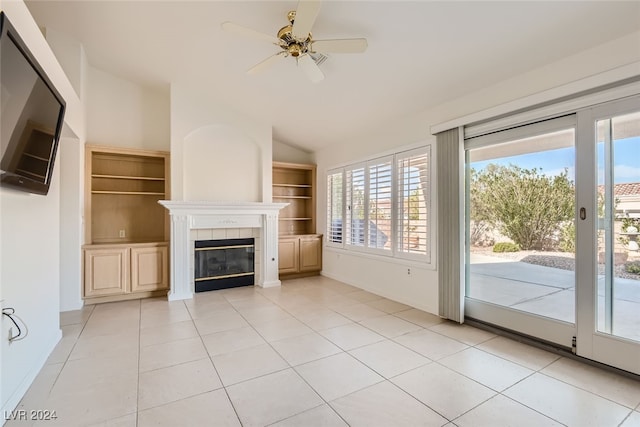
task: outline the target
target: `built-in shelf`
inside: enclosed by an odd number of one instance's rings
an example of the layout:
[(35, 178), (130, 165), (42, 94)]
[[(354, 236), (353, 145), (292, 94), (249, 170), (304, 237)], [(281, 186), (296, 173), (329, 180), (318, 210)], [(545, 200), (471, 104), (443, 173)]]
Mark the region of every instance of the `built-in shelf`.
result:
[(272, 196), (273, 200), (287, 202), (288, 206), (281, 210), (279, 217), (279, 234), (284, 235), (305, 235), (315, 233), (315, 191), (316, 169), (315, 165), (273, 162)]
[(92, 190), (91, 193), (94, 194), (100, 194), (123, 195), (146, 195), (163, 196), (166, 194), (163, 192), (149, 192), (139, 191), (141, 192), (133, 191), (108, 191)]
[(310, 196), (273, 196), (274, 199), (304, 199), (302, 200), (308, 199), (312, 199), (312, 197)]
[(278, 187), (301, 188), (312, 188), (312, 185), (308, 184), (291, 184), (277, 183), (273, 183), (273, 187)]
[(165, 181), (165, 177), (159, 177), (137, 176), (114, 175), (92, 174), (92, 178), (116, 179), (131, 180), (155, 181)]
[(127, 243), (167, 241), (169, 234), (169, 225), (167, 212), (156, 201), (169, 198), (169, 181), (168, 177), (169, 157), (168, 152), (88, 145), (86, 151), (86, 164), (87, 218), (86, 243), (91, 244), (107, 242), (114, 243)]

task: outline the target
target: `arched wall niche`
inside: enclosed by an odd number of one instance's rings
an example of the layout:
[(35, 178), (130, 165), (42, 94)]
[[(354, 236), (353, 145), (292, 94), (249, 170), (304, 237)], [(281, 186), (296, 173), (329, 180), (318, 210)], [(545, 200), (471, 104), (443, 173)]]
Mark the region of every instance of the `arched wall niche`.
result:
[(221, 201), (238, 201), (257, 202), (261, 201), (262, 179), (262, 163), (260, 146), (249, 136), (241, 130), (233, 126), (222, 124), (214, 124), (200, 127), (186, 135), (183, 142), (183, 188), (184, 200)]

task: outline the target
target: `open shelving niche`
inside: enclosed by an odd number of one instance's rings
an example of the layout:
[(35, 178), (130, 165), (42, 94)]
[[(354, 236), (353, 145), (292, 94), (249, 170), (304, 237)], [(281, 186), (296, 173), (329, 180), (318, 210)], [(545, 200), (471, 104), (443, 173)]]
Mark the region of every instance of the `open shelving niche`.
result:
[(274, 162), (273, 167), (273, 190), (272, 197), (275, 202), (284, 202), (290, 204), (279, 212), (279, 235), (292, 235), (311, 234), (315, 233), (315, 186), (316, 170), (315, 165)]
[(85, 152), (85, 235), (86, 243), (83, 247), (85, 259), (85, 275), (84, 297), (98, 302), (149, 296), (168, 287), (168, 255), (169, 219), (165, 209), (157, 201), (169, 199), (169, 152), (91, 145), (87, 145)]
[(319, 273), (322, 263), (322, 235), (316, 233), (316, 165), (278, 162), (274, 162), (272, 166), (272, 198), (274, 202), (282, 202), (290, 204), (281, 210), (279, 216), (279, 270), (281, 277), (297, 277)]
[(86, 235), (90, 244), (111, 243), (137, 243), (166, 241), (169, 235), (167, 214), (165, 209), (156, 202), (168, 198), (168, 153), (162, 152), (92, 146), (87, 148), (87, 172), (90, 179), (88, 183), (90, 189)]

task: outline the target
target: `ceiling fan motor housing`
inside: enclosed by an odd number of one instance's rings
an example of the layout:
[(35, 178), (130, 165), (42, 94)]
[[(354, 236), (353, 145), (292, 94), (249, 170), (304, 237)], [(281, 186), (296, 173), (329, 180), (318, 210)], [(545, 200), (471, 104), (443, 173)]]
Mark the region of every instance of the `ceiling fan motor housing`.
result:
[(297, 40), (292, 33), (293, 25), (297, 11), (290, 11), (287, 16), (290, 24), (281, 28), (278, 32), (277, 37), (282, 41), (281, 46), (290, 56), (297, 57), (308, 52), (312, 37), (310, 32), (305, 40)]

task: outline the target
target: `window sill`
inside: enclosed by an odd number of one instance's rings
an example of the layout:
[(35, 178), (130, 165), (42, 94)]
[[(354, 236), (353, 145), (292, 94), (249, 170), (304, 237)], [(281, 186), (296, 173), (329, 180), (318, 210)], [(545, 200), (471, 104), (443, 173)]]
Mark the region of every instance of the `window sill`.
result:
[(363, 251), (345, 249), (330, 245), (325, 245), (324, 248), (325, 252), (330, 252), (363, 258), (366, 258), (378, 261), (411, 267), (420, 268), (427, 270), (437, 270), (436, 263), (432, 256), (432, 260), (430, 263), (413, 260), (397, 257), (390, 255), (380, 255)]

